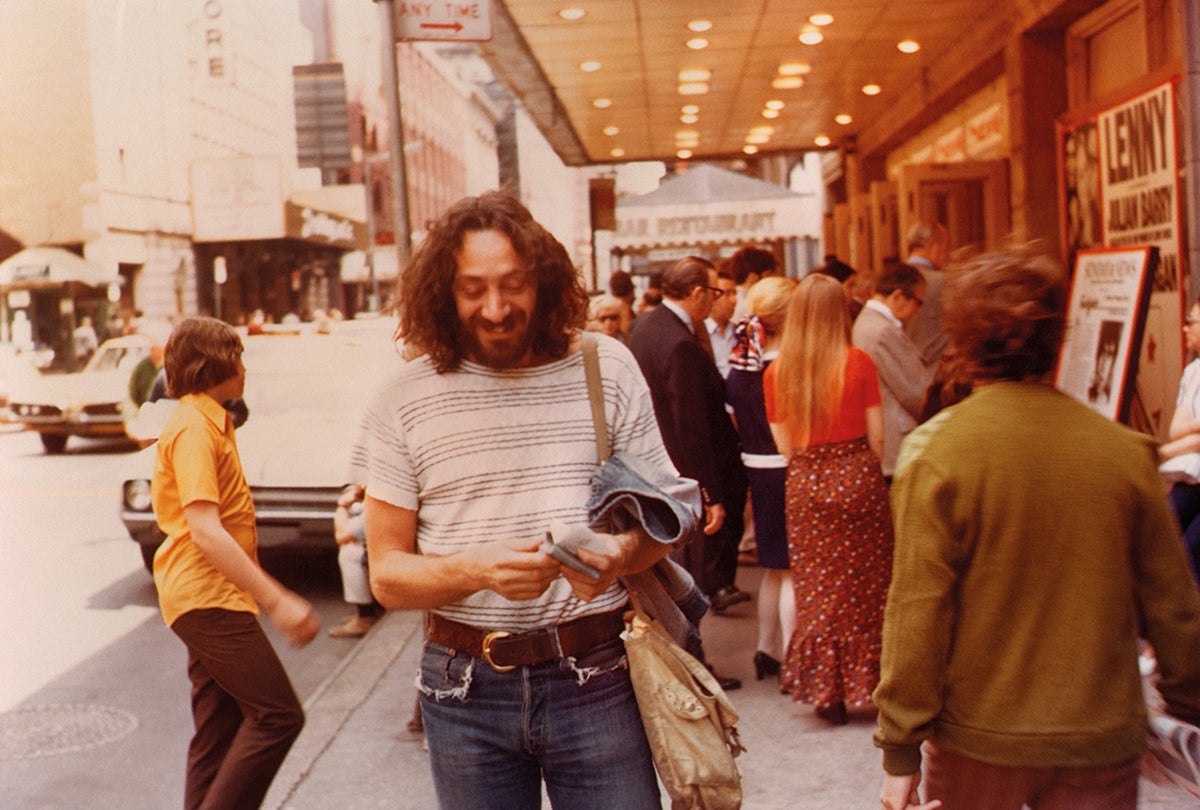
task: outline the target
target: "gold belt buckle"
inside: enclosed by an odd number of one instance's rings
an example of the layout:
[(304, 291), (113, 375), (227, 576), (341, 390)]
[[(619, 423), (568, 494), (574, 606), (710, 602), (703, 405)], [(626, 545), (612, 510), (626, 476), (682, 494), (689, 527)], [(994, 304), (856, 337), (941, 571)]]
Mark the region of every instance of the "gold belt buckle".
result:
[(482, 644), (482, 656), (485, 662), (496, 671), (502, 673), (511, 671), (516, 669), (516, 665), (508, 666), (500, 665), (494, 662), (491, 657), (491, 646), (494, 641), (508, 637), (512, 635), (509, 631), (496, 630), (489, 633), (484, 637)]

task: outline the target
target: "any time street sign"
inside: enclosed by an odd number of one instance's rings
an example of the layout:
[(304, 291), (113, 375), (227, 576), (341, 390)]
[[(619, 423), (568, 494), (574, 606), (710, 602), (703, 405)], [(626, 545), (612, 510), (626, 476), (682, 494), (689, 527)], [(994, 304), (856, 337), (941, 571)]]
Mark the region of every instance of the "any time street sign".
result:
[(397, 40), (487, 41), (492, 38), (492, 17), (491, 0), (475, 0), (471, 2), (460, 0), (431, 0), (427, 2), (395, 2), (395, 23)]

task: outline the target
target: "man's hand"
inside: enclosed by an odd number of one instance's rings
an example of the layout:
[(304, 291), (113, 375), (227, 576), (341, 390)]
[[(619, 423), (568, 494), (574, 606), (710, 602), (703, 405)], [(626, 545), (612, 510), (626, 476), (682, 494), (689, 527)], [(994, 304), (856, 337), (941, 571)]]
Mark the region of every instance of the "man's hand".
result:
[(465, 553), (473, 555), (475, 564), (479, 566), (487, 588), (509, 600), (518, 601), (534, 599), (540, 596), (560, 573), (560, 564), (550, 556), (540, 551), (540, 541), (498, 540), (477, 547)]
[(884, 810), (935, 810), (943, 805), (940, 800), (935, 800), (925, 804), (921, 804), (917, 788), (920, 782), (921, 773), (919, 771), (913, 774), (901, 776), (886, 774), (881, 791), (881, 803)]
[(703, 528), (704, 535), (710, 536), (720, 530), (723, 525), (725, 519), (726, 513), (723, 505), (719, 503), (704, 506), (705, 524)]
[(595, 579), (562, 564), (559, 571), (571, 585), (576, 596), (586, 603), (605, 592), (617, 578), (629, 572), (641, 543), (641, 536), (635, 532), (608, 534), (594, 532), (586, 547), (577, 548), (578, 559), (600, 571), (600, 577)]

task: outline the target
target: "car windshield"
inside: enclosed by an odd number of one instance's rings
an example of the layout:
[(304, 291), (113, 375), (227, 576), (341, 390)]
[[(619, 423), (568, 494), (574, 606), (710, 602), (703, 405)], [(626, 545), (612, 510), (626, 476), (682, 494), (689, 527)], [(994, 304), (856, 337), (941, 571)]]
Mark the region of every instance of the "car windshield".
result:
[(101, 371), (130, 370), (144, 357), (148, 354), (148, 347), (144, 345), (107, 345), (101, 347), (89, 363), (87, 370), (92, 372)]

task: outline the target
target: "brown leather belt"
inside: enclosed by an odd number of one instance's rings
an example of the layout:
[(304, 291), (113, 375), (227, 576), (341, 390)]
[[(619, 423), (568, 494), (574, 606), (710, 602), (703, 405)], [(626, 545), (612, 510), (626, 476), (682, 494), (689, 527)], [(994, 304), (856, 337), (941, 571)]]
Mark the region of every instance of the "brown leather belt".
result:
[(453, 621), (432, 613), (427, 614), (426, 637), (437, 644), (482, 659), (498, 672), (507, 672), (521, 666), (528, 666), (563, 658), (581, 655), (599, 645), (617, 638), (625, 627), (623, 616), (625, 607), (617, 610), (586, 616), (563, 624), (517, 634), (501, 631), (486, 631)]

